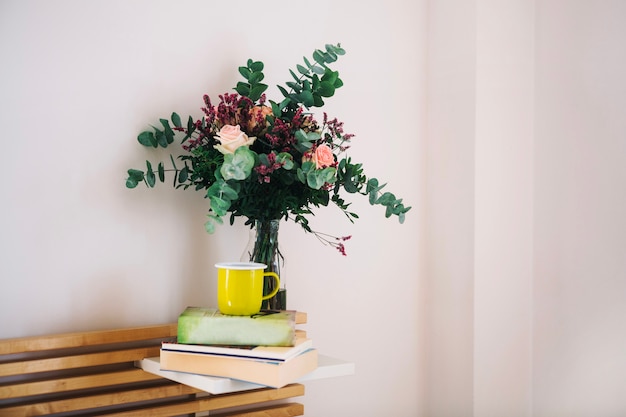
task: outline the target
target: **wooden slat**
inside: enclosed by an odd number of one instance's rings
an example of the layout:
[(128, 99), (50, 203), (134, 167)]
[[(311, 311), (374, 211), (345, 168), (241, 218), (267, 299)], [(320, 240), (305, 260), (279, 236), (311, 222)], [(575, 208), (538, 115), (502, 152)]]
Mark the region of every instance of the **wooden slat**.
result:
[(172, 384), (164, 386), (149, 388), (129, 390), (104, 394), (90, 395), (63, 400), (51, 401), (7, 408), (0, 408), (0, 415), (4, 417), (31, 416), (37, 416), (55, 413), (68, 412), (117, 405), (126, 405), (136, 402), (189, 395), (201, 392), (200, 390), (181, 384)]
[(160, 346), (152, 346), (108, 352), (95, 353), (79, 355), (74, 355), (62, 357), (0, 364), (0, 376), (7, 376), (76, 368), (137, 361), (147, 357), (158, 356), (160, 352)]
[[(296, 383), (280, 389), (266, 388), (229, 394), (196, 397), (197, 389), (177, 383), (172, 383), (158, 376), (130, 367), (133, 362), (146, 358), (159, 355), (161, 340), (177, 336), (177, 323), (160, 325), (0, 340), (0, 404), (11, 405), (0, 409), (0, 416), (31, 416), (69, 412), (100, 412), (101, 408), (118, 407), (118, 416), (165, 416), (223, 410), (304, 395), (304, 386)], [(282, 417), (302, 415), (303, 407), (299, 404), (282, 404), (247, 410), (231, 416), (252, 417)], [(296, 324), (304, 324), (307, 320), (306, 313), (297, 312)]]
[(145, 372), (140, 369), (131, 369), (129, 370), (66, 378), (62, 378), (3, 386), (0, 390), (0, 399), (18, 398), (22, 397), (45, 394), (58, 393), (66, 391), (104, 387), (122, 384), (159, 380), (163, 378), (156, 375)]
[(119, 343), (162, 338), (169, 337), (175, 337), (177, 334), (177, 323), (170, 324), (138, 327), (111, 330), (71, 333), (0, 340), (0, 355), (31, 352), (35, 352), (46, 350)]
[(299, 403), (287, 403), (267, 407), (248, 409), (244, 411), (230, 412), (227, 413), (211, 414), (211, 416), (220, 417), (291, 417), (304, 415), (304, 406)]
[(206, 411), (210, 411), (233, 407), (242, 406), (276, 400), (285, 399), (304, 395), (304, 386), (300, 384), (293, 384), (282, 388), (276, 389), (269, 388), (230, 394), (224, 394), (215, 396), (203, 397), (180, 403), (157, 407), (145, 408), (138, 410), (111, 414), (111, 416), (124, 417), (143, 417), (147, 416), (156, 417), (166, 417), (176, 415), (196, 413)]

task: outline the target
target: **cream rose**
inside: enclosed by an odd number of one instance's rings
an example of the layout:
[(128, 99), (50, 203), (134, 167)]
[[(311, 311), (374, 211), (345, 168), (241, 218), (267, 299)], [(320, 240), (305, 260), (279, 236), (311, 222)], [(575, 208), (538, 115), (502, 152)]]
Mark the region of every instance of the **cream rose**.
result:
[(255, 137), (248, 138), (247, 134), (240, 130), (240, 126), (224, 125), (214, 138), (221, 142), (213, 147), (224, 154), (230, 153), (234, 153), (236, 149), (242, 146), (250, 146), (255, 141)]
[(322, 144), (316, 148), (315, 152), (312, 159), (316, 164), (316, 168), (319, 169), (325, 168), (331, 166), (335, 163), (334, 155), (331, 149), (328, 145)]

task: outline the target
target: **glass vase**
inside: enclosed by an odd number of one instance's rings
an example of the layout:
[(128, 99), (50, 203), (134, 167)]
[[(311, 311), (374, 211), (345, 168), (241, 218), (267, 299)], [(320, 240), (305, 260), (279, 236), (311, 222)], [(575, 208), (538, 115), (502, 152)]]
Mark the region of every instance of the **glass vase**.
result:
[[(262, 263), (266, 265), (266, 272), (274, 272), (279, 275), (280, 281), (280, 287), (278, 292), (275, 296), (263, 301), (261, 309), (278, 310), (286, 310), (286, 281), (285, 277), (281, 272), (281, 267), (284, 266), (284, 258), (279, 248), (278, 235), (280, 220), (258, 221), (255, 222), (255, 227), (251, 229), (248, 243), (241, 257), (240, 261), (250, 261)], [(276, 285), (275, 280), (271, 277), (265, 277), (263, 295), (268, 294), (272, 292)]]

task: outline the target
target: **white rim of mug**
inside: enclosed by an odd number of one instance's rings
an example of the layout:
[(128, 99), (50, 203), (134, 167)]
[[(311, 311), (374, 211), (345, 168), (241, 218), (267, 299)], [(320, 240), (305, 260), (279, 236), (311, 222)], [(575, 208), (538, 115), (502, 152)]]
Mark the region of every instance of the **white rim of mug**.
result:
[(266, 269), (267, 265), (262, 263), (252, 262), (221, 262), (215, 264), (215, 267), (221, 269), (244, 270), (249, 270)]

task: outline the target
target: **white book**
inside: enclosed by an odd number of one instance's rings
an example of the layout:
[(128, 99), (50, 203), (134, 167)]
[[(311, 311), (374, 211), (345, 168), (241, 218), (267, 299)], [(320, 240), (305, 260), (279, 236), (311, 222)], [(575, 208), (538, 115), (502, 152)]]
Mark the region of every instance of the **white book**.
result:
[(313, 346), (312, 340), (307, 338), (297, 336), (295, 340), (294, 346), (285, 347), (271, 346), (237, 346), (184, 344), (179, 343), (174, 340), (169, 342), (162, 342), (162, 350), (183, 352), (200, 353), (252, 359), (268, 359), (278, 361), (285, 361), (302, 353), (309, 349)]

